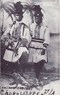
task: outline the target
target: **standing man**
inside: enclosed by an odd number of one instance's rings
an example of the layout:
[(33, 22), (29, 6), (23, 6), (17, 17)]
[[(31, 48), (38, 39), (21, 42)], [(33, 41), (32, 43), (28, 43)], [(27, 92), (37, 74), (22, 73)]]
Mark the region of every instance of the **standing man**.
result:
[[(9, 63), (11, 66), (11, 68), (13, 63), (15, 65), (17, 63), (21, 64), (20, 63), (22, 64), (23, 62), (25, 64), (27, 61), (29, 52), (28, 49), (29, 44), (31, 40), (32, 39), (28, 39), (32, 37), (30, 37), (31, 35), (30, 34), (30, 30), (28, 26), (26, 24), (22, 23), (23, 13), (22, 8), (23, 10), (23, 5), (22, 7), (21, 2), (16, 2), (18, 3), (14, 4), (15, 11), (14, 14), (16, 20), (13, 24), (11, 28), (8, 27), (8, 28), (4, 33), (1, 38), (2, 42), (3, 44), (4, 42), (4, 45), (5, 49), (6, 49), (3, 57), (4, 63), (5, 65), (5, 63)], [(18, 68), (16, 67), (18, 64), (15, 66), (13, 66), (14, 69), (15, 67), (18, 72)], [(22, 80), (24, 80), (23, 77)]]
[(39, 5), (35, 5), (34, 9), (34, 13), (35, 21), (33, 24), (32, 22), (31, 29), (33, 31), (32, 34), (32, 41), (31, 41), (29, 49), (30, 53), (29, 58), (29, 62), (30, 62), (34, 63), (34, 67), (37, 80), (38, 78), (37, 83), (39, 80), (39, 75), (44, 65), (44, 63), (47, 63), (47, 54), (46, 53), (48, 44), (49, 44), (50, 35), (48, 29), (48, 28), (45, 24), (44, 26), (43, 19), (43, 15), (41, 11), (41, 9)]
[(6, 56), (5, 55), (4, 60), (5, 60), (5, 56), (6, 57), (6, 62), (7, 61), (12, 62), (17, 62), (19, 58), (19, 61), (22, 54), (22, 52), (23, 54), (25, 50), (28, 54), (28, 49), (27, 49), (31, 39), (29, 39), (30, 35), (30, 30), (28, 26), (22, 22), (23, 14), (23, 10), (22, 12), (23, 7), (20, 2), (16, 2), (18, 3), (14, 4), (15, 10), (14, 17), (15, 15), (16, 22), (15, 20), (12, 26), (13, 27), (8, 27), (8, 28), (4, 33), (1, 38), (2, 42), (2, 44), (3, 42), (6, 48), (7, 49), (13, 51), (14, 51), (12, 58), (11, 60), (10, 56), (10, 54), (8, 59), (8, 56)]

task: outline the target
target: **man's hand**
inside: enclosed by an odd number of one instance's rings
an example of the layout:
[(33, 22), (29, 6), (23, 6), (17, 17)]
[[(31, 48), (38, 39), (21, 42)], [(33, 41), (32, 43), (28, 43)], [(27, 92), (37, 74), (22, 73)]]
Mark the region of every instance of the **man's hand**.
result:
[(45, 50), (44, 48), (41, 52), (41, 55), (44, 55), (45, 54)]
[(6, 48), (9, 44), (8, 41), (5, 41), (5, 46)]
[(21, 40), (21, 44), (24, 46), (26, 46), (26, 45), (28, 42), (26, 38), (22, 38)]
[(19, 55), (18, 54), (18, 49), (16, 47), (14, 50), (15, 56)]

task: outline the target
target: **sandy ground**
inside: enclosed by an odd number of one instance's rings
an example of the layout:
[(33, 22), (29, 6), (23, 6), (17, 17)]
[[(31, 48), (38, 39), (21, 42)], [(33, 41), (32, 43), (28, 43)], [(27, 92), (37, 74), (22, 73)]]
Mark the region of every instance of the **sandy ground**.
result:
[[(23, 77), (29, 84), (36, 84), (37, 86), (36, 82), (36, 78), (35, 73), (33, 68), (29, 69), (29, 68), (24, 71), (25, 72), (20, 73), (22, 72), (16, 72), (16, 70), (14, 71), (16, 74), (9, 72), (11, 71), (6, 71), (4, 72), (3, 70), (3, 72), (0, 79), (0, 85), (3, 86), (4, 85), (5, 86), (9, 86), (9, 84), (15, 80), (16, 77), (16, 81), (18, 81), (18, 84), (21, 84), (21, 80), (19, 80)], [(41, 84), (42, 82), (42, 86), (49, 84), (51, 81), (55, 81), (60, 79), (60, 76), (58, 72), (53, 72), (51, 69), (49, 73), (49, 70), (45, 71), (47, 70), (43, 70), (40, 74), (40, 79), (39, 77)], [(17, 76), (15, 76), (15, 75), (16, 75)], [(13, 76), (14, 76), (14, 77), (13, 78)], [(21, 78), (20, 79), (20, 77), (21, 77)], [(23, 81), (24, 81), (24, 80), (23, 79)]]

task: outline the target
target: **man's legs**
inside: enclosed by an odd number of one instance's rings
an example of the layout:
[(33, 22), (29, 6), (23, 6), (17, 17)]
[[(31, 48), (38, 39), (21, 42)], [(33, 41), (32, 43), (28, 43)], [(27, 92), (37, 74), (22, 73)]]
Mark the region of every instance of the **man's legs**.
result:
[(27, 66), (28, 56), (27, 52), (23, 52), (23, 53), (20, 59), (19, 60), (21, 68), (20, 66), (20, 69), (23, 71), (21, 72), (25, 72), (26, 66)]
[(40, 62), (36, 63), (34, 63), (34, 66), (36, 77), (39, 81), (39, 77), (40, 73), (42, 70), (44, 66), (45, 60), (41, 60)]

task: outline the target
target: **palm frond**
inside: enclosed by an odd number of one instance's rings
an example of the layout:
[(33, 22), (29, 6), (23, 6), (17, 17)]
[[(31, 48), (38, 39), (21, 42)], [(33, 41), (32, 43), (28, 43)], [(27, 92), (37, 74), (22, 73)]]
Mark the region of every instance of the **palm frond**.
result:
[(15, 12), (14, 6), (14, 2), (13, 2), (8, 1), (4, 3), (2, 2), (1, 8), (2, 8), (9, 14), (13, 14), (13, 12)]

